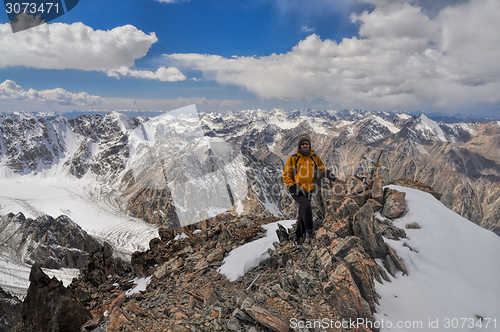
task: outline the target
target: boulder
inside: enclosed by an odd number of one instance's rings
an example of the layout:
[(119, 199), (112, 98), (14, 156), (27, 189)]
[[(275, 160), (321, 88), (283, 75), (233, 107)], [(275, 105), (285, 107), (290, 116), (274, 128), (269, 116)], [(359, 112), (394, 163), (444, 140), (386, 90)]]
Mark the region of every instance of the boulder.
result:
[(381, 177), (377, 176), (373, 179), (372, 186), (371, 195), (374, 200), (381, 204), (385, 203), (384, 202), (384, 194), (382, 185), (382, 181)]
[(351, 272), (353, 278), (357, 285), (361, 295), (369, 304), (372, 312), (375, 312), (375, 304), (378, 304), (379, 295), (375, 291), (375, 285), (373, 281), (374, 277), (374, 273), (372, 271), (377, 269), (376, 264), (369, 257), (365, 257), (358, 249), (354, 249), (345, 257), (344, 261)]
[(372, 195), (372, 194), (371, 190), (367, 190), (359, 193), (355, 193), (352, 197), (360, 207), (364, 205)]
[(408, 271), (405, 265), (401, 259), (399, 258), (394, 250), (390, 245), (386, 244), (386, 250), (389, 256), (390, 256), (396, 267), (398, 269), (404, 273), (402, 274), (404, 274), (408, 275)]
[(407, 207), (405, 197), (406, 194), (390, 188), (384, 188), (384, 207), (381, 214), (385, 217), (391, 219), (399, 218), (405, 211)]
[(286, 332), (290, 331), (290, 327), (284, 319), (277, 313), (269, 309), (260, 306), (255, 305), (245, 310), (247, 314), (260, 324), (268, 329), (268, 330), (278, 332)]
[(333, 256), (334, 256), (339, 260), (347, 256), (351, 249), (357, 247), (357, 248), (361, 248), (361, 242), (359, 238), (354, 236), (350, 236), (339, 240), (331, 243), (333, 244), (330, 246), (330, 250)]
[(282, 243), (288, 241), (289, 241), (289, 236), (288, 232), (282, 225), (278, 223), (278, 228), (276, 231), (280, 243)]
[(344, 263), (340, 263), (334, 272), (329, 276), (329, 280), (324, 286), (325, 295), (329, 301), (331, 306), (336, 308), (338, 311), (340, 316), (353, 319), (362, 318), (373, 319), (370, 306), (365, 299), (363, 299), (357, 286), (349, 270)]
[(340, 219), (352, 216), (358, 211), (359, 211), (359, 206), (356, 202), (356, 201), (351, 198), (347, 198), (347, 199), (343, 201), (341, 206), (336, 210), (336, 212), (338, 219)]

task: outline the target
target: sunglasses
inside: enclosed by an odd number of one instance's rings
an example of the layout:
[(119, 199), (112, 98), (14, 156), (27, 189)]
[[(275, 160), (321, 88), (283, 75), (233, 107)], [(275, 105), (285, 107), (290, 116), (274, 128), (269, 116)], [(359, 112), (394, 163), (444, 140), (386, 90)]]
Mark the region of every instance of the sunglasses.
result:
[(308, 147), (309, 143), (305, 142), (304, 142), (300, 144), (300, 146), (307, 145)]

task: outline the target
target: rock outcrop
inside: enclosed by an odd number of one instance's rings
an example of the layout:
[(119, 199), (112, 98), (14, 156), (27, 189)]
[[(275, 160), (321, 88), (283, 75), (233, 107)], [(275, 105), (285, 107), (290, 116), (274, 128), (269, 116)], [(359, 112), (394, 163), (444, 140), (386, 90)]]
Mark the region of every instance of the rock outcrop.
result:
[(22, 307), (22, 323), (16, 327), (16, 331), (27, 331), (66, 332), (79, 332), (81, 327), (84, 323), (92, 318), (91, 313), (76, 299), (71, 291), (63, 286), (62, 282), (54, 278), (49, 278), (42, 270), (39, 264), (33, 264), (30, 275), (30, 285)]

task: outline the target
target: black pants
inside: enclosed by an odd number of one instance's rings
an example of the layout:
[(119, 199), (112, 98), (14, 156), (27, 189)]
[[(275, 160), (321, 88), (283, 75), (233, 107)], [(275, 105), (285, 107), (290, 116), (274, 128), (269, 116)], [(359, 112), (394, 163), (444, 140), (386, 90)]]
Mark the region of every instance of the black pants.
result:
[(310, 201), (311, 197), (311, 193), (307, 193), (306, 195), (297, 195), (293, 194), (292, 197), (297, 203), (299, 206), (299, 217), (297, 222), (297, 226), (296, 235), (297, 241), (304, 238), (307, 231), (312, 232), (313, 230), (313, 222), (311, 202)]

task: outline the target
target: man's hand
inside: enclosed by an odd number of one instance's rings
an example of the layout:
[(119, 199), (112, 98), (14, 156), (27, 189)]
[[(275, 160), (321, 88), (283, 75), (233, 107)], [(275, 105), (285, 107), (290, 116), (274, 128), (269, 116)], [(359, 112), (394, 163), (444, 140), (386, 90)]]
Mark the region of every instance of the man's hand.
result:
[(288, 189), (290, 193), (296, 195), (297, 193), (297, 188), (298, 190), (297, 184), (292, 184), (294, 185), (291, 185)]

